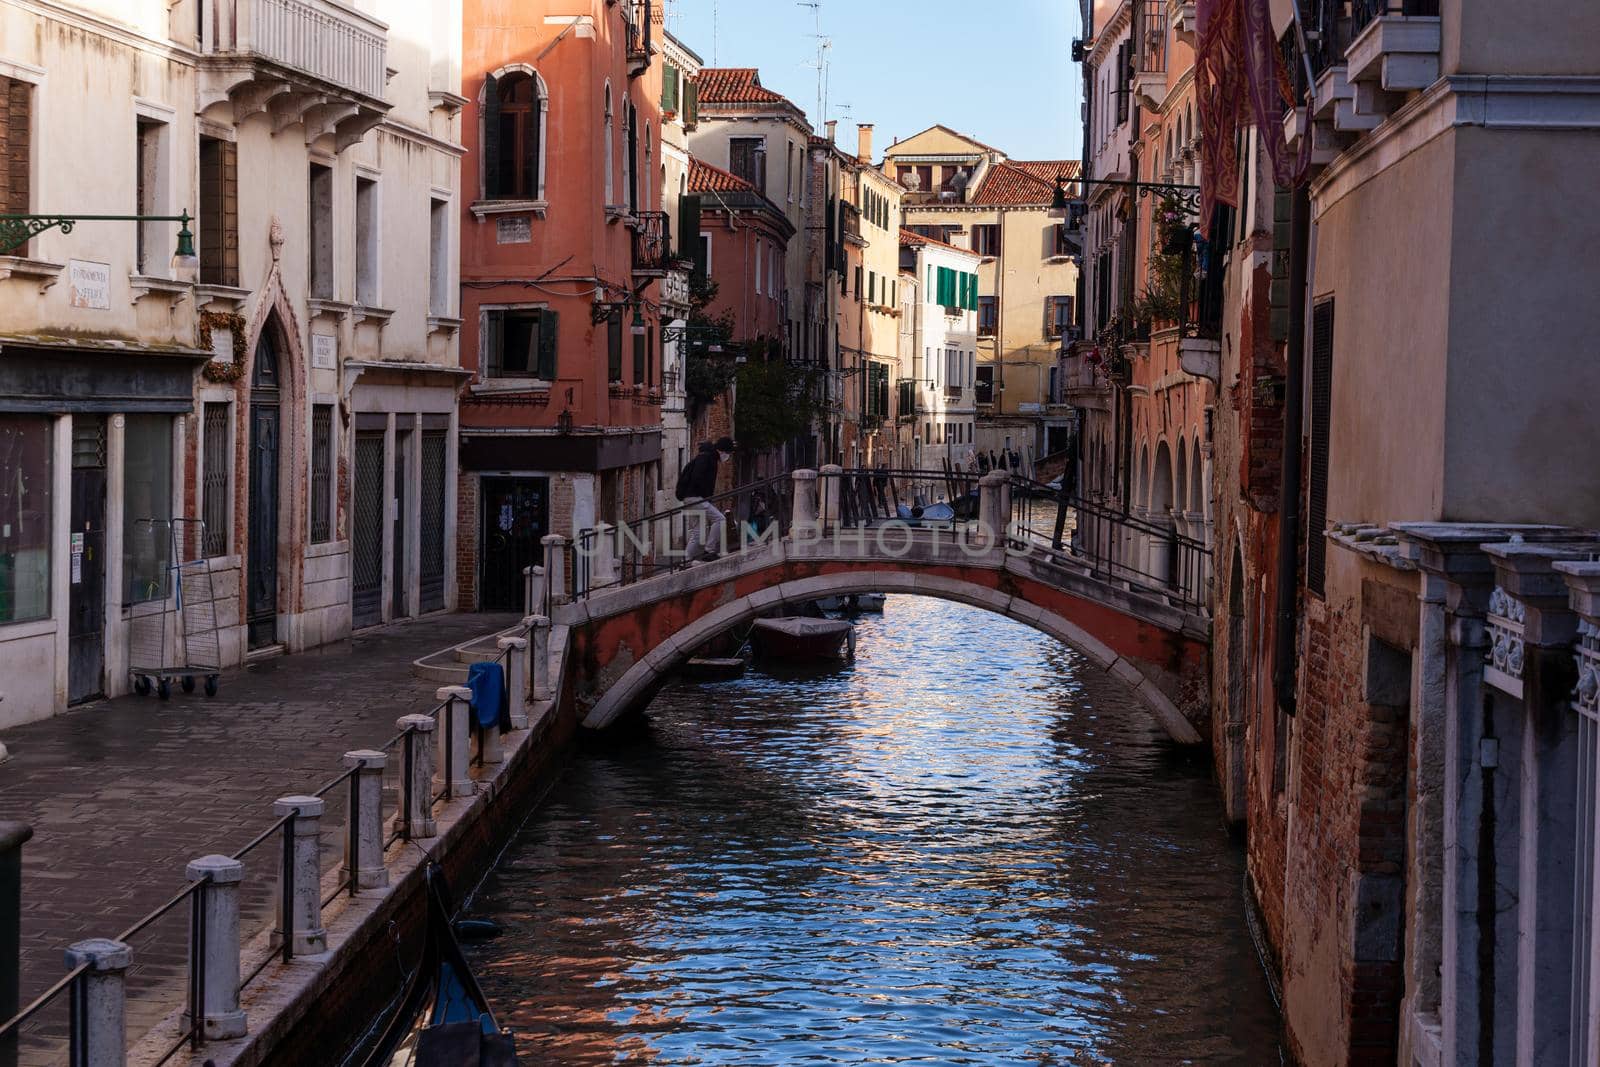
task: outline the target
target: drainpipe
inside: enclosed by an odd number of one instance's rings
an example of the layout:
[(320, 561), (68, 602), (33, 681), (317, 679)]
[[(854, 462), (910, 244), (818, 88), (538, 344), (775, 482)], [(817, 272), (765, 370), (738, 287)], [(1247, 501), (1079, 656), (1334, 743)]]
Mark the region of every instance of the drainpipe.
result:
[(1301, 484), (1304, 362), (1310, 209), (1308, 189), (1303, 185), (1294, 191), (1291, 215), (1288, 333), (1279, 525), (1274, 685), (1279, 707), (1288, 714), (1295, 715), (1297, 667), (1296, 652), (1299, 519)]

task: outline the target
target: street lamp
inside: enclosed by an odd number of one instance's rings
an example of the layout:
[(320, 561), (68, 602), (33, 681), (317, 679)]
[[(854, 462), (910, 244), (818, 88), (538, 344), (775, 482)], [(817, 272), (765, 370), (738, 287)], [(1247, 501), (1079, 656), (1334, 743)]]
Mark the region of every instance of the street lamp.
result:
[(196, 269), (200, 264), (194, 248), (194, 237), (189, 225), (193, 218), (185, 211), (179, 215), (77, 215), (73, 216), (46, 214), (0, 214), (0, 255), (9, 254), (38, 234), (57, 228), (64, 234), (70, 234), (77, 223), (89, 221), (177, 222), (181, 224), (174, 253), (171, 262), (175, 269)]
[(634, 312), (631, 324), (631, 334), (635, 337), (644, 337), (646, 334), (646, 324), (639, 306), (636, 302), (634, 306)]

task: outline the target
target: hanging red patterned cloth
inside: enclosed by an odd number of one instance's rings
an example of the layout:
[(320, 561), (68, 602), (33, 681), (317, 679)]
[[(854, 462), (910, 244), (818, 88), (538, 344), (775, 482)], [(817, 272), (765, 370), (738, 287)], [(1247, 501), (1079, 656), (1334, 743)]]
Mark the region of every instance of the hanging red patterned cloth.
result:
[[(1239, 166), (1237, 132), (1242, 121), (1254, 121), (1260, 142), (1271, 161), (1274, 183), (1287, 189), (1303, 181), (1310, 159), (1310, 137), (1302, 137), (1298, 153), (1290, 153), (1283, 134), (1282, 113), (1291, 101), (1289, 72), (1285, 70), (1271, 21), (1270, 0), (1197, 0), (1197, 43), (1195, 77), (1202, 135), (1201, 224), (1209, 238), (1217, 202), (1238, 206)], [(1250, 109), (1248, 116), (1243, 112), (1247, 96)]]
[(1217, 202), (1236, 205), (1239, 174), (1237, 131), (1244, 89), (1243, 80), (1244, 67), (1240, 35), (1239, 0), (1197, 0), (1197, 45), (1195, 63), (1195, 81), (1202, 141), (1200, 223), (1209, 240)]

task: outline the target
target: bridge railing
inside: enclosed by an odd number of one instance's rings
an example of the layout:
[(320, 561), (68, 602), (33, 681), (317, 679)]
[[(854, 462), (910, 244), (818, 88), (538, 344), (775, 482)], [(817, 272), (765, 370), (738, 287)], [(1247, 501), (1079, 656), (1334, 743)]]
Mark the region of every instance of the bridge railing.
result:
[[(1181, 533), (1173, 522), (1130, 515), (1019, 475), (1006, 477), (953, 470), (936, 471), (825, 466), (816, 472), (802, 471), (750, 483), (707, 499), (618, 525), (603, 523), (579, 533), (564, 564), (574, 599), (690, 566), (699, 555), (688, 550), (705, 545), (718, 556), (789, 536), (798, 520), (823, 538), (840, 530), (902, 522), (917, 528), (971, 532), (987, 521), (1003, 526), (1006, 545), (1015, 552), (1056, 558), (1104, 580), (1158, 594), (1177, 607), (1199, 613), (1208, 611), (1212, 552), (1204, 542)], [(998, 502), (990, 495), (993, 519), (985, 518), (985, 492), (1000, 494)]]

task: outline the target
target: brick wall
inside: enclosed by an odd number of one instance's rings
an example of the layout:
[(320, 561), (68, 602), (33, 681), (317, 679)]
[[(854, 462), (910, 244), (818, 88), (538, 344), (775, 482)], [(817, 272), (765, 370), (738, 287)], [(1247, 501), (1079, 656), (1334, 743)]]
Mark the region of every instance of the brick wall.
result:
[(478, 556), (479, 547), (478, 478), (475, 473), (462, 472), (457, 480), (457, 536), (456, 540), (457, 610), (472, 611), (476, 609)]

